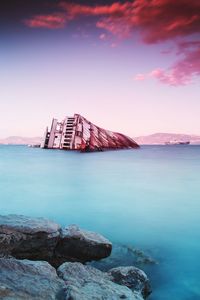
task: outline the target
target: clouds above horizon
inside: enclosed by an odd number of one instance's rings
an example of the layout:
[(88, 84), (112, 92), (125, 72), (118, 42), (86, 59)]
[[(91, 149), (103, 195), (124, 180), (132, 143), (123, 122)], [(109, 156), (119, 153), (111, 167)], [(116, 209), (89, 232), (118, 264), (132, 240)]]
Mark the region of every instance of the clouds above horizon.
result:
[(200, 76), (200, 41), (188, 41), (186, 42), (182, 42), (178, 43), (177, 47), (178, 49), (176, 53), (177, 56), (181, 56), (181, 58), (176, 61), (168, 70), (164, 70), (161, 68), (157, 68), (148, 73), (143, 73), (137, 74), (134, 78), (134, 80), (141, 81), (145, 80), (148, 78), (156, 78), (161, 82), (168, 85), (175, 86), (186, 85), (192, 83), (193, 76)]
[(135, 80), (144, 80), (150, 77), (156, 78), (162, 83), (175, 86), (188, 84), (191, 83), (193, 78), (200, 75), (200, 40), (198, 35), (200, 34), (200, 0), (181, 0), (177, 1), (171, 0), (136, 0), (121, 3), (115, 2), (109, 5), (88, 5), (76, 4), (62, 1), (58, 4), (54, 13), (43, 15), (37, 15), (24, 21), (27, 27), (54, 29), (64, 28), (70, 22), (81, 17), (95, 17), (96, 28), (102, 30), (102, 34), (107, 33), (113, 35), (121, 40), (124, 39), (134, 37), (135, 32), (139, 32), (142, 42), (148, 45), (160, 43), (168, 41), (172, 41), (176, 50), (176, 55), (177, 59), (168, 70), (164, 70), (160, 67), (156, 66), (155, 70), (142, 74), (135, 75)]

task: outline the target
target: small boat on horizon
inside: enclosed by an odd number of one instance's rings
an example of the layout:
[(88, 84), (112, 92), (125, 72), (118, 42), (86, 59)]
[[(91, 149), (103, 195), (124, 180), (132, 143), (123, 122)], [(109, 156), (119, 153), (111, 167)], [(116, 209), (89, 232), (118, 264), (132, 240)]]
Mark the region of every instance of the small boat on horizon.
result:
[(181, 141), (173, 140), (171, 141), (165, 142), (165, 145), (189, 145), (190, 143), (190, 141)]
[(42, 146), (39, 144), (28, 144), (27, 146), (31, 148), (40, 148)]

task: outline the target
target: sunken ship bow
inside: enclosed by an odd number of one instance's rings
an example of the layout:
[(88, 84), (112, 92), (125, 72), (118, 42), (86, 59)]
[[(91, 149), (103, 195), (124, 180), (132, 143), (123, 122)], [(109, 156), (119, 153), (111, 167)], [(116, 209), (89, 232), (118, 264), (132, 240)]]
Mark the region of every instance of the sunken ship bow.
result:
[(51, 149), (74, 150), (78, 150), (82, 152), (87, 152), (120, 149), (124, 149), (139, 148), (139, 146), (134, 140), (127, 136), (123, 134), (110, 131), (99, 127), (95, 125), (82, 116), (75, 113), (73, 117), (66, 116), (64, 120), (60, 122), (56, 119), (53, 118), (50, 131), (47, 126), (41, 146), (41, 148)]

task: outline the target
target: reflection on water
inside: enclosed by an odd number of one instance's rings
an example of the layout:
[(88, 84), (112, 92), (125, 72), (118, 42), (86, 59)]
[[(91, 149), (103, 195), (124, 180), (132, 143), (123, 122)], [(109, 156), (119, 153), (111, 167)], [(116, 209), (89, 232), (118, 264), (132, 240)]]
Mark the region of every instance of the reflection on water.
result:
[[(108, 263), (120, 261), (124, 264), (136, 264), (147, 272), (151, 279), (153, 288), (153, 292), (149, 299), (154, 300), (187, 300), (200, 299), (200, 264), (199, 260), (200, 246), (200, 224), (199, 220), (200, 206), (200, 146), (146, 146), (138, 150), (113, 151), (100, 153), (83, 154), (72, 152), (33, 149), (22, 146), (0, 146), (0, 213), (4, 214), (11, 213), (48, 217), (64, 225), (76, 223), (84, 228), (100, 232), (110, 239), (115, 245), (112, 257), (108, 259)], [(150, 263), (151, 258), (155, 263)]]

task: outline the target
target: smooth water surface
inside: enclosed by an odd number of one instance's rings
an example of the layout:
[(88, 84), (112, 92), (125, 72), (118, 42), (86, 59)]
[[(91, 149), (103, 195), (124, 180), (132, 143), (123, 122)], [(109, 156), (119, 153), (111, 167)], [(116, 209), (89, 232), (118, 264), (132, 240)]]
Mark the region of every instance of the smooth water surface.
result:
[(23, 146), (1, 146), (0, 147), (0, 214), (12, 213), (48, 217), (63, 225), (77, 224), (84, 228), (102, 233), (114, 243), (129, 244), (149, 252), (160, 263), (147, 270), (152, 282), (153, 292), (149, 299), (154, 300), (196, 300), (200, 298), (200, 146), (144, 146), (137, 150), (114, 151), (82, 154), (77, 152), (68, 152), (56, 150), (46, 150), (30, 148)]

